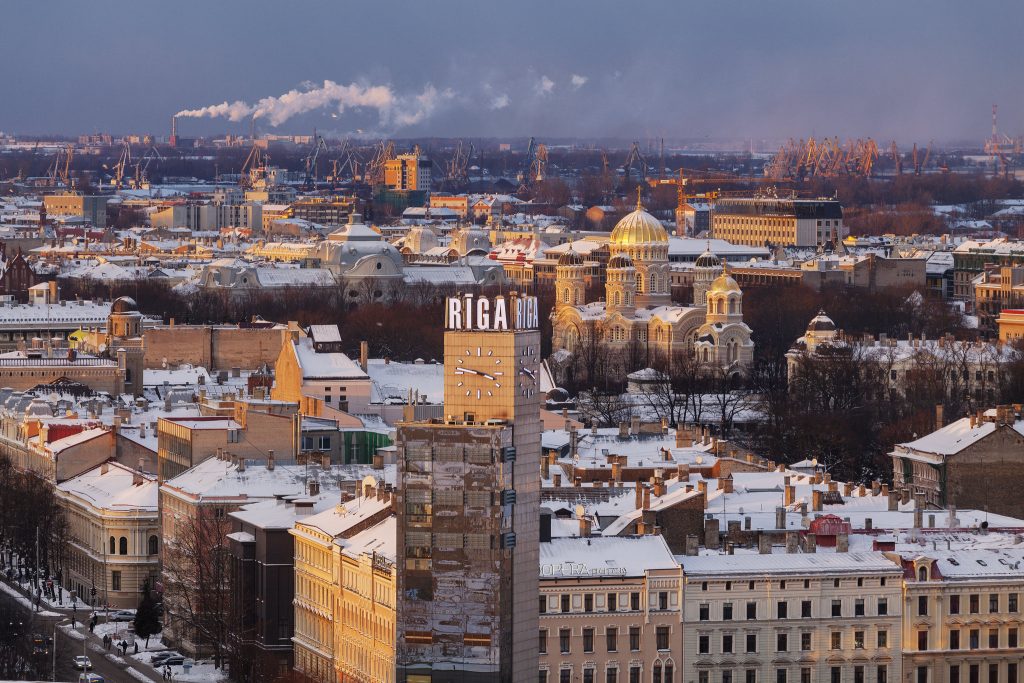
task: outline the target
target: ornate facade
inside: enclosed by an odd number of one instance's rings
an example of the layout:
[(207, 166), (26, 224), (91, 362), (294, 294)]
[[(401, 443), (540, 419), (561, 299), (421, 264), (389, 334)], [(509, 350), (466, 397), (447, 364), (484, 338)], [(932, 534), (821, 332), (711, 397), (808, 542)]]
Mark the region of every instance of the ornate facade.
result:
[(718, 258), (709, 252), (698, 258), (695, 282), (695, 305), (690, 307), (671, 304), (668, 251), (668, 235), (658, 220), (644, 210), (638, 201), (637, 209), (620, 220), (611, 233), (609, 248), (611, 253), (607, 268), (604, 301), (585, 302), (585, 259), (571, 248), (560, 257), (556, 273), (556, 304), (553, 314), (554, 350), (575, 351), (595, 334), (600, 345), (625, 349), (638, 344), (650, 360), (658, 356), (668, 359), (682, 352), (695, 353), (700, 362), (742, 373), (752, 360), (753, 348), (750, 329), (742, 320), (742, 293), (735, 280), (724, 271)]

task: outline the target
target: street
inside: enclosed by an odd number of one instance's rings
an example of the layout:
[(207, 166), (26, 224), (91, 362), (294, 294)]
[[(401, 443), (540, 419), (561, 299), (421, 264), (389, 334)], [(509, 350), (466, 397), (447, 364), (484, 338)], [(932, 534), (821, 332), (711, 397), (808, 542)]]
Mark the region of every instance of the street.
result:
[[(107, 683), (140, 683), (140, 679), (136, 679), (125, 670), (129, 665), (152, 681), (160, 681), (160, 675), (147, 666), (123, 657), (124, 666), (109, 660), (105, 655), (110, 654), (120, 657), (113, 647), (109, 653), (103, 650), (101, 643), (94, 639), (78, 640), (58, 629), (54, 647), (56, 655), (56, 672), (53, 671), (53, 654), (43, 657), (31, 656), (30, 636), (35, 633), (52, 637), (55, 625), (65, 621), (70, 622), (70, 610), (67, 616), (45, 617), (37, 615), (6, 593), (0, 591), (0, 642), (13, 647), (3, 648), (13, 656), (9, 658), (5, 656), (0, 664), (0, 676), (10, 679), (23, 678), (45, 681), (53, 680), (76, 683), (81, 672), (73, 667), (72, 657), (83, 654), (83, 641), (85, 644), (85, 653), (93, 663), (93, 672), (103, 676)], [(82, 626), (82, 617), (89, 617), (79, 610), (77, 625)], [(15, 656), (22, 651), (24, 656)]]

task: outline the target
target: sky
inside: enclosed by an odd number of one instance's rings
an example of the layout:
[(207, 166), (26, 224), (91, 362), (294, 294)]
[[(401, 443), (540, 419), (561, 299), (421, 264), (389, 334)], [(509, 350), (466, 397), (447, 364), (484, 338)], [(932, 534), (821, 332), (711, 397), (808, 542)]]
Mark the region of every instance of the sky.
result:
[(5, 57), (0, 79), (5, 97), (0, 109), (0, 130), (12, 134), (169, 132), (169, 117), (180, 111), (179, 134), (247, 133), (253, 116), (260, 132), (385, 135), (397, 137), (546, 136), (693, 139), (779, 139), (809, 136), (870, 137), (901, 142), (981, 140), (990, 134), (992, 103), (1000, 104), (1000, 130), (1015, 135), (1024, 132), (1024, 51), (1019, 49), (1024, 3), (1019, 0), (717, 0), (708, 3), (685, 0), (293, 0), (53, 1), (4, 4), (0, 14), (0, 39)]

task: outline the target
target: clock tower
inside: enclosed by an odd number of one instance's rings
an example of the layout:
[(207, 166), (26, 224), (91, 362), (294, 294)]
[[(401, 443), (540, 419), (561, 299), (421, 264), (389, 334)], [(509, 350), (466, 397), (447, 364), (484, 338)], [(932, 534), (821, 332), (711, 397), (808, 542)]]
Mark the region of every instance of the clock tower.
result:
[(539, 313), (535, 297), (513, 295), (490, 298), (469, 295), (449, 298), (446, 302), (444, 352), (444, 419), (400, 425), (398, 435), (398, 586), (396, 664), (399, 683), (503, 683), (507, 681), (533, 683), (537, 676), (540, 458)]

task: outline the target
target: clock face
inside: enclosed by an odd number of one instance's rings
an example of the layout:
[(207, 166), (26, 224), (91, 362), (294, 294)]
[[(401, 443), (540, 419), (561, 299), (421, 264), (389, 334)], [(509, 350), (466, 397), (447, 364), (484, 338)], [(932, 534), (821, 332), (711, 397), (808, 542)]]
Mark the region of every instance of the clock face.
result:
[(533, 397), (536, 393), (538, 384), (536, 356), (536, 349), (531, 346), (526, 346), (522, 350), (518, 358), (518, 367), (517, 371), (518, 385), (521, 394), (526, 397)]
[(507, 379), (509, 372), (501, 358), (497, 357), (493, 349), (483, 346), (467, 347), (461, 356), (456, 359), (454, 372), (457, 391), (462, 391), (467, 398), (481, 399), (494, 396), (509, 380)]

